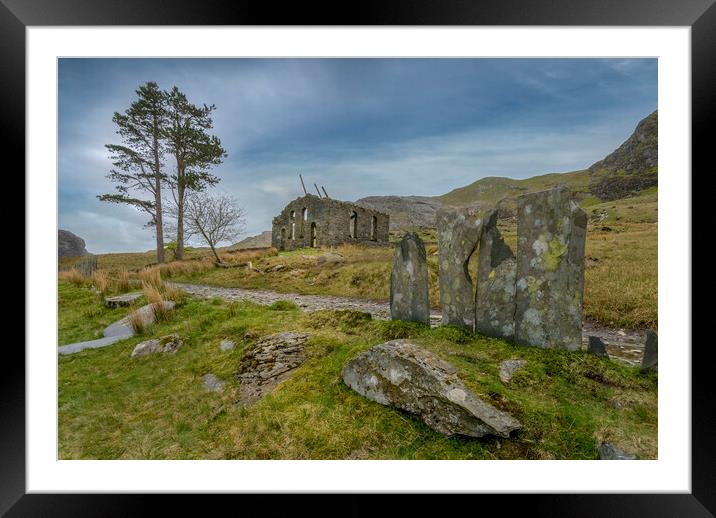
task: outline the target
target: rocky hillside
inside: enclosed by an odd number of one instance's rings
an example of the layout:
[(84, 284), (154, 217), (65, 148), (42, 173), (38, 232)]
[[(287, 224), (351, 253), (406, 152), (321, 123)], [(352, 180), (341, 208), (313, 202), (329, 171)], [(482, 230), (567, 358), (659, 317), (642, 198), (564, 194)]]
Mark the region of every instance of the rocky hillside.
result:
[(390, 218), (390, 230), (398, 230), (406, 228), (418, 228), (433, 227), (436, 212), (442, 204), (439, 200), (433, 197), (415, 196), (372, 196), (357, 200), (355, 203), (360, 206), (389, 214)]
[(271, 247), (272, 231), (268, 231), (265, 231), (258, 235), (248, 237), (227, 248), (230, 250), (234, 250)]
[(411, 228), (429, 228), (434, 226), (435, 213), (441, 205), (460, 206), (478, 206), (484, 204), (498, 204), (503, 217), (514, 216), (517, 197), (522, 194), (548, 189), (561, 185), (569, 186), (581, 198), (593, 197), (603, 200), (614, 200), (635, 194), (647, 188), (657, 185), (658, 173), (658, 113), (656, 111), (639, 122), (633, 134), (616, 150), (587, 169), (564, 173), (552, 173), (525, 179), (514, 179), (502, 177), (486, 177), (442, 195), (433, 197), (415, 196), (374, 196), (356, 200), (357, 204), (390, 214), (390, 230), (399, 230)]
[(602, 200), (611, 200), (623, 198), (658, 184), (658, 114), (655, 110), (652, 114), (640, 121), (632, 135), (617, 149), (602, 160), (595, 163), (589, 168), (591, 193)]
[(85, 242), (83, 239), (69, 231), (60, 229), (58, 231), (58, 257), (75, 257), (89, 254), (85, 247)]

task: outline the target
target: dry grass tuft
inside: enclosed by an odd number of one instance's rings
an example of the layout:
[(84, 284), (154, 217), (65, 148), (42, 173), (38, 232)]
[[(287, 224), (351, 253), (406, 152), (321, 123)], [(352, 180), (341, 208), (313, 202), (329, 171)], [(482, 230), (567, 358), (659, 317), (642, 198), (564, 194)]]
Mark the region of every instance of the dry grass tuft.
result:
[(117, 282), (117, 289), (120, 293), (124, 293), (129, 292), (131, 288), (130, 281), (129, 273), (127, 269), (122, 269), (119, 274)]
[(144, 333), (145, 329), (145, 324), (143, 319), (140, 313), (136, 310), (131, 312), (128, 316), (129, 321), (135, 334), (140, 335)]
[(97, 270), (92, 274), (91, 279), (91, 283), (97, 290), (101, 295), (106, 295), (110, 290), (111, 284), (110, 279), (108, 275), (105, 271)]
[(173, 301), (178, 304), (182, 303), (186, 297), (186, 293), (180, 289), (170, 286), (166, 286), (164, 292), (164, 296), (165, 300)]
[(155, 267), (151, 268), (146, 268), (138, 273), (144, 287), (145, 284), (150, 285), (159, 290), (163, 287), (163, 282), (161, 276), (161, 272), (159, 268)]
[(70, 283), (76, 286), (83, 286), (87, 283), (87, 278), (82, 275), (77, 269), (73, 268), (65, 271), (60, 271), (58, 275), (59, 279)]
[(143, 281), (142, 285), (144, 293), (149, 303), (154, 304), (163, 302), (164, 298), (161, 293), (159, 289), (154, 285)]

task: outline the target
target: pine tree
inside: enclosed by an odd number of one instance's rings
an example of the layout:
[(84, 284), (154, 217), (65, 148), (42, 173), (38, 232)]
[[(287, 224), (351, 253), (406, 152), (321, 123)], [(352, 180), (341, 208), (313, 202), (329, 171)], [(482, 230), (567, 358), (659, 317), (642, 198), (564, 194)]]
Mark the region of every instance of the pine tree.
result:
[(175, 85), (170, 92), (164, 92), (168, 115), (168, 122), (164, 133), (167, 149), (175, 158), (175, 172), (170, 178), (174, 202), (176, 206), (177, 230), (175, 257), (179, 260), (183, 259), (184, 247), (184, 223), (186, 195), (190, 192), (199, 192), (219, 182), (219, 178), (208, 172), (211, 167), (221, 164), (226, 155), (218, 137), (206, 133), (214, 127), (211, 112), (216, 109), (214, 105), (199, 107), (189, 102), (186, 96)]
[[(162, 264), (165, 260), (163, 237), (162, 184), (169, 180), (168, 176), (162, 172), (164, 149), (162, 141), (167, 123), (166, 97), (155, 82), (149, 82), (136, 89), (137, 98), (123, 114), (115, 112), (112, 120), (118, 126), (117, 133), (122, 139), (122, 145), (110, 144), (105, 146), (109, 151), (114, 167), (106, 177), (115, 184), (116, 193), (97, 196), (102, 201), (127, 204), (147, 213), (151, 218), (147, 225), (155, 228), (156, 238), (157, 261)], [(149, 199), (141, 195), (149, 193)]]

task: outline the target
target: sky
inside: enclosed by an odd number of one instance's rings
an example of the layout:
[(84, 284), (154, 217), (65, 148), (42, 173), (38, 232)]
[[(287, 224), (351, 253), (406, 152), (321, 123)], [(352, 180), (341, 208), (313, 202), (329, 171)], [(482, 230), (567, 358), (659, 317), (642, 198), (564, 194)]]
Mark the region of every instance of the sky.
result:
[(130, 207), (98, 201), (97, 195), (115, 191), (106, 176), (112, 167), (105, 144), (121, 144), (112, 119), (114, 112), (124, 112), (136, 98), (135, 89), (150, 80), (165, 90), (178, 86), (194, 104), (215, 104), (213, 134), (219, 137), (228, 155), (212, 172), (222, 180), (213, 190), (232, 195), (246, 211), (246, 237), (271, 229), (271, 220), (290, 201), (303, 194), (298, 176), (301, 172), (308, 188), (324, 186), (330, 197), (350, 201), (373, 195), (440, 195), (489, 175), (517, 178), (583, 169), (610, 153), (630, 135), (639, 121), (657, 108), (657, 59), (649, 59), (237, 59), (64, 59), (59, 60), (59, 193), (59, 227), (81, 236), (92, 253), (146, 251), (155, 245), (152, 231), (144, 227), (148, 216)]

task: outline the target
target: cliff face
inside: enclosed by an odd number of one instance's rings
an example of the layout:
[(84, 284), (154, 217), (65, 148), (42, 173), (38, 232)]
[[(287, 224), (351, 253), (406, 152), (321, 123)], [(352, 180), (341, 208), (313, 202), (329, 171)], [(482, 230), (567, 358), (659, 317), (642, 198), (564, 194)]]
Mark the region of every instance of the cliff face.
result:
[(85, 242), (83, 239), (69, 231), (60, 229), (58, 232), (58, 257), (72, 257), (86, 255), (90, 254), (85, 247)]
[(602, 160), (595, 163), (588, 169), (591, 178), (590, 187), (592, 194), (604, 200), (612, 200), (622, 198), (658, 184), (658, 111), (654, 112), (639, 122), (633, 134), (618, 148)]

